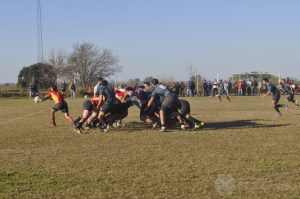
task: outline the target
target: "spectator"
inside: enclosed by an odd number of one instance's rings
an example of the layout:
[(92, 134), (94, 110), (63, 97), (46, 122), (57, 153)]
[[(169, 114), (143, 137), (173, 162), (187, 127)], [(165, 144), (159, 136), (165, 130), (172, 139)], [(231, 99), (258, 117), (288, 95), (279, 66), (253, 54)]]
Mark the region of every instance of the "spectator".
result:
[(208, 96), (208, 85), (206, 81), (207, 80), (204, 80), (203, 85), (203, 94), (204, 96)]
[(242, 96), (243, 95), (243, 91), (242, 88), (243, 87), (242, 83), (243, 85), (242, 80), (241, 80), (237, 82), (238, 96)]
[(187, 88), (188, 86), (187, 91), (187, 95), (190, 96), (194, 96), (194, 85), (192, 81), (188, 81), (188, 83)]
[(226, 79), (224, 83), (226, 94), (228, 97), (230, 94), (230, 93), (232, 86), (231, 81), (226, 81)]
[(239, 95), (238, 90), (238, 84), (239, 82), (238, 81), (234, 81), (233, 88), (235, 96), (238, 96)]
[(61, 86), (61, 93), (64, 98), (67, 88), (67, 84), (64, 82), (66, 81), (64, 81)]
[(209, 80), (207, 84), (208, 86), (208, 96), (211, 96), (212, 92), (212, 88), (213, 86), (210, 80)]
[(70, 97), (73, 99), (77, 98), (76, 97), (76, 87), (75, 83), (73, 83), (71, 84), (69, 90), (70, 88)]
[(180, 91), (179, 95), (183, 97), (185, 96), (185, 85), (183, 81), (182, 81), (179, 86), (180, 90)]
[(35, 82), (32, 82), (29, 87), (30, 97), (31, 98), (33, 98), (37, 96), (38, 94), (38, 90), (36, 85)]
[(257, 95), (257, 90), (258, 84), (257, 80), (253, 80), (251, 83), (251, 87), (252, 95), (255, 96)]
[(212, 85), (212, 87), (213, 91), (212, 89), (213, 94), (211, 95), (216, 96), (218, 92), (218, 83), (216, 79), (215, 79)]

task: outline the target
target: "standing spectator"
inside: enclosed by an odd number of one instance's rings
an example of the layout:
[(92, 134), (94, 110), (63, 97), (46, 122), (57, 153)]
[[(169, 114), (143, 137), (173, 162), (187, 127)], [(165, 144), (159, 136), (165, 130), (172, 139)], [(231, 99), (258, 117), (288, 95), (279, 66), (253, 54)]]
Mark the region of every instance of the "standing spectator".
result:
[(216, 96), (218, 92), (218, 83), (216, 79), (215, 79), (213, 83), (213, 88), (212, 86), (213, 92), (213, 96)]
[(212, 88), (213, 86), (210, 80), (209, 80), (207, 84), (208, 84), (208, 96), (211, 96), (212, 92)]
[(225, 86), (226, 95), (229, 96), (231, 91), (232, 85), (230, 80), (228, 81), (225, 80), (224, 86)]
[(238, 81), (234, 81), (233, 85), (233, 89), (235, 96), (238, 96)]
[(77, 98), (76, 97), (76, 87), (75, 83), (73, 83), (71, 84), (69, 90), (70, 88), (70, 97), (73, 99)]
[(36, 97), (38, 94), (38, 90), (36, 85), (35, 82), (32, 82), (29, 87), (29, 91), (30, 93), (29, 97), (32, 98)]
[(237, 82), (238, 96), (242, 96), (243, 94), (242, 85), (243, 87), (242, 82), (242, 80), (241, 80)]
[(242, 82), (242, 95), (245, 96), (246, 94), (246, 85), (247, 87), (246, 82), (244, 79)]
[(180, 96), (184, 97), (185, 95), (185, 85), (183, 81), (182, 81), (179, 86), (180, 88)]
[(251, 83), (251, 87), (252, 95), (255, 96), (257, 95), (257, 90), (258, 84), (257, 80), (253, 80)]
[(61, 93), (64, 98), (67, 88), (67, 84), (64, 82), (66, 81), (64, 81), (61, 86)]
[(193, 96), (193, 82), (192, 81), (188, 81), (187, 90), (187, 95), (190, 96), (188, 97)]
[(249, 79), (246, 84), (246, 91), (248, 96), (252, 95), (251, 94), (251, 82)]
[(205, 96), (208, 96), (208, 85), (206, 81), (207, 80), (204, 80), (203, 85), (203, 93), (204, 91), (203, 95)]

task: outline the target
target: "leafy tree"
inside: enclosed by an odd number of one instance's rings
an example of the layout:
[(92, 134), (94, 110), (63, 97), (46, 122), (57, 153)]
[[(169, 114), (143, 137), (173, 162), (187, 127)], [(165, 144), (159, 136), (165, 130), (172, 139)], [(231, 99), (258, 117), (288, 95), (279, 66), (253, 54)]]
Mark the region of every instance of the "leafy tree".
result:
[(40, 63), (38, 63), (27, 67), (23, 67), (20, 72), (18, 76), (18, 78), (17, 85), (22, 88), (28, 88), (31, 83), (35, 83), (36, 84), (38, 88), (49, 88), (52, 84), (56, 82), (56, 78), (57, 78), (55, 69), (52, 65), (48, 64)]
[(110, 50), (106, 49), (99, 49), (95, 46), (93, 44), (84, 42), (85, 43), (74, 45), (74, 49), (68, 59), (68, 65), (65, 72), (68, 76), (78, 80), (82, 87), (86, 87), (88, 85), (92, 85), (96, 83), (99, 76), (104, 77), (102, 78), (107, 78), (113, 75), (122, 69), (117, 65), (119, 61), (118, 57), (114, 56)]

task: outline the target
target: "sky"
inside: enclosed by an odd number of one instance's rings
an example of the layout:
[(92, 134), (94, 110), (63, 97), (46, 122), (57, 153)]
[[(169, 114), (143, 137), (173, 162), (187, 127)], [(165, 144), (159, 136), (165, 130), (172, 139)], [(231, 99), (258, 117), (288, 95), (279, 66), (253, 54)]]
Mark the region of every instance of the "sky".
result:
[[(300, 1), (296, 0), (40, 0), (42, 12), (43, 40), (43, 49), (45, 59), (49, 56), (51, 50), (62, 50), (68, 53), (72, 52), (74, 44), (85, 42), (91, 43), (100, 48), (110, 49), (120, 60), (119, 65), (124, 68), (117, 76), (118, 81), (125, 81), (131, 78), (138, 78), (143, 79), (150, 76), (161, 78), (172, 78), (178, 81), (187, 80), (189, 76), (189, 66), (193, 67), (196, 72), (207, 79), (215, 79), (218, 73), (220, 78), (225, 79), (235, 73), (256, 71), (276, 74), (281, 73), (283, 77), (292, 77), (300, 79)], [(36, 63), (38, 59), (37, 12), (37, 0), (0, 0), (0, 83), (13, 83), (17, 81), (17, 76), (22, 68)]]

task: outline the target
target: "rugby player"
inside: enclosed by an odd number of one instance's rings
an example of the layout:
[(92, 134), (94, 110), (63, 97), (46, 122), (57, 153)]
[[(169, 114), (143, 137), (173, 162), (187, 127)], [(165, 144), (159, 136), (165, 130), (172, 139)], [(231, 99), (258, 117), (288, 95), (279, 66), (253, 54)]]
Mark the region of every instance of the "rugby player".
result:
[(267, 93), (263, 94), (263, 97), (270, 95), (272, 92), (272, 105), (275, 110), (277, 114), (277, 116), (282, 116), (282, 114), (279, 109), (279, 107), (283, 107), (284, 106), (283, 104), (279, 104), (279, 101), (281, 96), (280, 91), (273, 83), (269, 82), (269, 80), (268, 78), (264, 78), (262, 81), (263, 84), (267, 86), (267, 91), (268, 89)]
[(73, 124), (73, 120), (69, 113), (67, 102), (65, 101), (61, 93), (58, 92), (57, 87), (56, 85), (52, 85), (50, 89), (50, 93), (49, 91), (46, 96), (40, 99), (39, 102), (42, 102), (48, 99), (52, 99), (53, 100), (55, 104), (53, 108), (51, 109), (50, 114), (50, 124), (53, 128), (54, 127), (56, 126), (55, 117), (55, 112), (59, 111), (60, 109), (64, 114), (64, 115), (68, 122)]
[[(163, 132), (167, 131), (166, 130), (165, 121), (165, 117), (167, 110), (168, 112), (172, 112), (174, 111), (178, 112), (178, 96), (174, 93), (165, 85), (161, 83), (159, 83), (158, 79), (153, 79), (151, 82), (154, 87), (155, 87), (151, 95), (151, 97), (147, 105), (147, 108), (150, 108), (155, 99), (156, 95), (158, 95), (162, 98), (161, 103), (160, 111), (159, 112), (161, 127), (160, 131)], [(184, 127), (183, 121), (180, 115), (178, 115), (177, 118), (180, 123), (181, 126), (180, 127), (181, 129), (185, 129), (185, 125)]]

